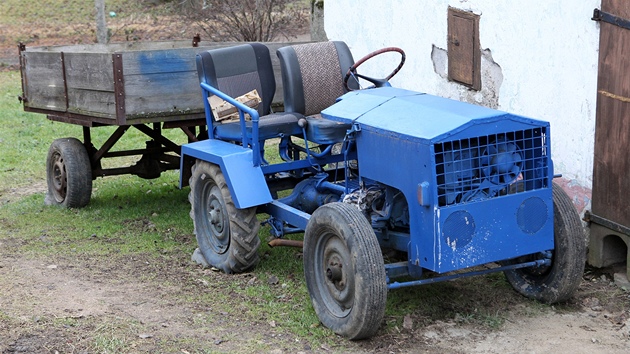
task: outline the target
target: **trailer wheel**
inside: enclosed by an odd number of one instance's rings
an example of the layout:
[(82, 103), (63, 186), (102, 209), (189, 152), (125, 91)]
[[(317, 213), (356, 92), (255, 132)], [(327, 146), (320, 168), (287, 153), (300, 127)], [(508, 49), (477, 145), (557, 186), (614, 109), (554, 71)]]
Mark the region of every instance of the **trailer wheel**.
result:
[(48, 151), (46, 164), (47, 182), (48, 191), (45, 200), (48, 205), (60, 205), (69, 208), (78, 208), (86, 206), (90, 200), (92, 189), (92, 176), (90, 160), (85, 146), (77, 138), (54, 139)]
[(219, 166), (203, 161), (198, 160), (192, 169), (192, 176), (190, 180), (191, 191), (189, 195), (191, 206), (190, 215), (194, 223), (194, 230), (200, 251), (209, 264), (227, 273), (239, 273), (247, 271), (254, 267), (259, 261), (258, 250), (260, 243), (258, 232), (260, 225), (256, 217), (256, 208), (236, 209), (225, 179)]
[(384, 316), (387, 294), (386, 276), (383, 259), (378, 242), (371, 226), (362, 213), (352, 205), (341, 203), (331, 203), (320, 207), (313, 213), (307, 225), (304, 237), (304, 270), (307, 287), (316, 313), (322, 323), (336, 333), (351, 339), (360, 339), (370, 337), (377, 331)]
[(506, 278), (516, 291), (527, 297), (535, 299), (545, 303), (553, 303), (568, 300), (577, 289), (582, 278), (586, 260), (586, 248), (582, 225), (578, 214), (571, 200), (561, 187), (554, 183), (553, 187), (554, 221), (554, 238), (555, 248), (552, 254), (552, 262), (550, 266), (539, 268), (525, 268), (505, 271)]

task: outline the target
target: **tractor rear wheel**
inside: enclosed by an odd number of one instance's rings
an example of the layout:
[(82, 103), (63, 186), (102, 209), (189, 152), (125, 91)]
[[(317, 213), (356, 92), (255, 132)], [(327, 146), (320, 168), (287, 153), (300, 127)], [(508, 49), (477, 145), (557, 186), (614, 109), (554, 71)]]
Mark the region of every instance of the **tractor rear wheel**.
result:
[(387, 294), (386, 274), (379, 244), (370, 224), (362, 213), (352, 205), (341, 203), (331, 203), (320, 207), (313, 213), (307, 225), (304, 237), (304, 270), (307, 287), (316, 313), (323, 324), (338, 334), (351, 339), (360, 339), (372, 336), (378, 329), (384, 316)]
[(550, 266), (534, 268), (524, 268), (506, 271), (504, 272), (508, 281), (516, 291), (527, 297), (546, 303), (553, 303), (568, 300), (577, 289), (582, 278), (586, 260), (586, 245), (581, 220), (571, 200), (561, 187), (554, 183), (553, 187), (554, 221), (554, 240), (555, 248), (552, 253), (552, 262)]
[(86, 206), (90, 201), (92, 189), (92, 173), (90, 159), (84, 145), (77, 138), (62, 138), (53, 141), (48, 151), (46, 163), (47, 185), (48, 189), (45, 199), (45, 203), (49, 205), (58, 205), (69, 208), (78, 208)]
[(209, 264), (227, 273), (240, 273), (250, 270), (259, 262), (258, 250), (260, 243), (258, 232), (260, 225), (256, 217), (256, 208), (237, 209), (233, 201), (224, 176), (219, 166), (203, 161), (198, 160), (193, 167), (190, 182), (191, 191), (189, 195), (191, 206), (190, 215), (194, 223), (194, 230), (200, 251)]

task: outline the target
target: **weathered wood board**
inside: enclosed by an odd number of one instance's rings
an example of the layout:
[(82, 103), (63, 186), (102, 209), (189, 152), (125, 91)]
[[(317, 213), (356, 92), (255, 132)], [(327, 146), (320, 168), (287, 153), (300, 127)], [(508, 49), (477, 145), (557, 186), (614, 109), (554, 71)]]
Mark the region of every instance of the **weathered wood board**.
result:
[[(22, 73), (24, 110), (46, 113), (58, 120), (89, 126), (97, 124), (128, 125), (145, 123), (189, 120), (203, 118), (203, 103), (197, 75), (195, 57), (197, 53), (214, 48), (240, 44), (227, 42), (201, 42), (199, 47), (193, 47), (189, 41), (171, 41), (167, 42), (143, 42), (44, 47), (24, 48), (20, 54)], [(273, 103), (281, 103), (283, 95), (278, 58), (275, 53), (278, 48), (291, 43), (264, 43), (269, 47), (276, 77), (276, 93)]]

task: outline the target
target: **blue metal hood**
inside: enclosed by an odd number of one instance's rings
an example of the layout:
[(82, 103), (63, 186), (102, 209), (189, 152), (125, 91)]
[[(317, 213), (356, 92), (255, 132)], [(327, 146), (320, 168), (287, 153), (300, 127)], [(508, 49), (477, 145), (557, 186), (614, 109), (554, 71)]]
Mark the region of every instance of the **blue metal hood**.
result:
[(480, 106), (445, 98), (392, 87), (384, 87), (350, 92), (341, 97), (337, 103), (321, 112), (323, 117), (344, 122), (355, 122), (361, 124), (361, 129), (371, 129), (396, 134), (400, 139), (421, 140), (425, 143), (434, 143), (448, 138), (474, 125), (482, 125), (487, 127), (495, 122), (507, 120), (527, 126), (540, 126), (548, 123)]

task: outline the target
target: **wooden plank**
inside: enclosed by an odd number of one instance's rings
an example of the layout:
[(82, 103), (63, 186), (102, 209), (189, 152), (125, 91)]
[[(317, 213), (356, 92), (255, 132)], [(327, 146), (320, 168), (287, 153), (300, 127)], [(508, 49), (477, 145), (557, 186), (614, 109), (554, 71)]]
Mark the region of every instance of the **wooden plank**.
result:
[[(626, 197), (630, 188), (630, 160), (628, 153), (630, 145), (630, 56), (625, 55), (630, 51), (630, 31), (608, 23), (600, 22), (600, 40), (597, 105), (596, 112), (596, 124), (594, 160), (592, 213), (600, 216), (626, 227), (630, 227), (630, 205)], [(602, 11), (630, 20), (630, 2), (623, 0), (602, 0)]]
[[(192, 48), (192, 41), (176, 40), (171, 41), (132, 42), (120, 42), (104, 44), (89, 44), (67, 45), (28, 47), (26, 51), (33, 52), (59, 52), (86, 53), (106, 53), (111, 54), (116, 52), (129, 51), (155, 50), (185, 48)], [(212, 43), (224, 43), (222, 42), (200, 42), (200, 46), (212, 45)]]
[(450, 79), (461, 83), (471, 87), (476, 90), (481, 89), (480, 62), (479, 23), (479, 16), (472, 13), (449, 7), (447, 24), (448, 26), (448, 73)]
[(113, 70), (111, 54), (101, 53), (70, 53), (64, 53), (66, 72), (67, 88), (101, 91), (114, 91), (113, 84)]
[[(166, 41), (162, 42), (140, 42), (59, 46), (49, 46), (29, 48), (23, 52), (26, 64), (25, 72), (26, 84), (25, 93), (29, 99), (28, 106), (39, 109), (65, 112), (67, 103), (68, 113), (80, 115), (75, 120), (97, 118), (100, 123), (104, 119), (114, 120), (113, 124), (132, 124), (138, 121), (159, 121), (182, 120), (187, 115), (198, 119), (203, 110), (203, 103), (196, 70), (196, 54), (206, 50), (242, 44), (233, 42), (201, 42), (199, 47), (193, 48), (190, 41)], [(120, 54), (123, 58), (124, 98), (124, 117), (120, 121), (116, 120), (112, 54)], [(275, 51), (281, 47), (298, 43), (264, 43), (269, 48), (276, 82), (276, 91), (273, 102), (280, 105), (283, 101), (283, 92), (279, 61)], [(68, 94), (67, 102), (64, 86), (64, 71), (61, 65), (62, 52), (65, 64), (65, 84)]]
[(72, 88), (68, 87), (68, 112), (83, 115), (87, 120), (91, 116), (105, 118), (115, 120), (116, 116), (115, 107), (114, 93), (107, 91), (97, 91), (89, 89), (77, 88)]
[(128, 119), (134, 116), (168, 115), (194, 113), (204, 112), (203, 101), (196, 71), (190, 71), (186, 72), (162, 73), (138, 75), (125, 75), (125, 102), (126, 112)]
[(66, 105), (61, 53), (36, 53), (22, 52), (25, 65), (23, 69), (24, 81), (25, 85), (24, 89), (27, 100), (25, 107), (44, 109), (55, 111), (65, 111)]
[(195, 57), (197, 53), (203, 51), (205, 48), (181, 48), (183, 49), (143, 51), (127, 52), (122, 53), (123, 57), (123, 63), (125, 78), (129, 75), (140, 75), (160, 73), (192, 72), (196, 71)]

